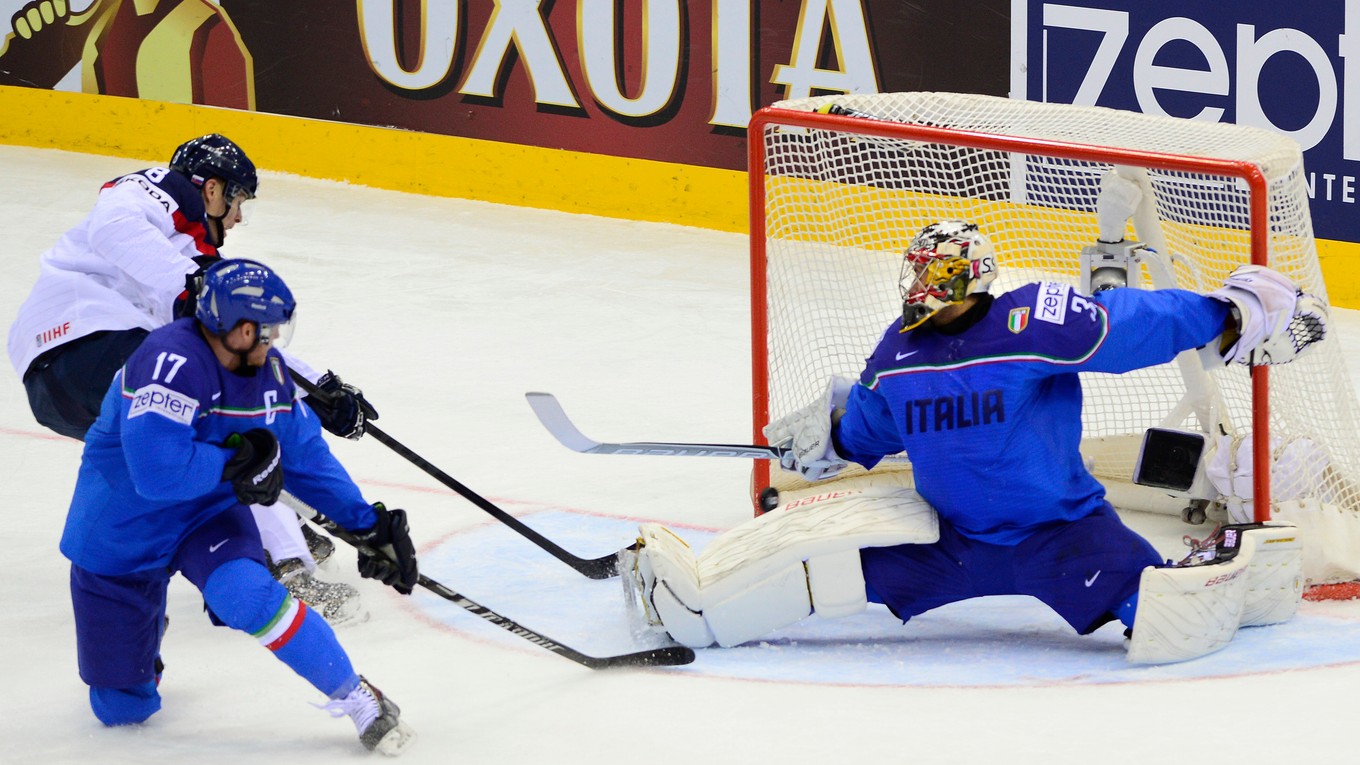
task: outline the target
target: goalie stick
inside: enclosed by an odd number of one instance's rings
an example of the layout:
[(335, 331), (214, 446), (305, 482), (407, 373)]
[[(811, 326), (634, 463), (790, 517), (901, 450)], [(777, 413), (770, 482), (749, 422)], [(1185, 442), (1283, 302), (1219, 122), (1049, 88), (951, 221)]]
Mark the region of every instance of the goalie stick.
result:
[[(542, 424), (564, 446), (579, 453), (668, 456), (732, 457), (746, 459), (758, 459), (779, 461), (784, 469), (789, 470), (794, 461), (792, 448), (754, 444), (687, 443), (681, 442), (598, 442), (584, 435), (569, 418), (553, 394), (542, 392), (527, 392), (526, 399)], [(910, 464), (905, 455), (888, 455), (879, 462)]]
[[(549, 540), (508, 513), (447, 474), (369, 421), (365, 426), (365, 432), (455, 492), (578, 572), (592, 579), (607, 579), (618, 575), (618, 552), (597, 558), (582, 558), (571, 553)], [(295, 383), (305, 391), (323, 401), (328, 401), (331, 396), (294, 370), (289, 370)], [(623, 550), (634, 550), (637, 545), (631, 545)]]
[[(695, 658), (694, 650), (684, 646), (667, 646), (626, 654), (598, 657), (585, 654), (526, 627), (422, 574), (417, 578), (420, 586), (491, 623), (554, 653), (593, 669), (605, 669), (627, 667), (677, 666), (692, 663)], [(350, 532), (298, 499), (290, 495), (284, 495), (285, 503), (301, 517), (322, 527), (331, 535), (354, 547), (364, 555), (380, 555), (360, 541)]]
[(529, 392), (524, 395), (543, 426), (564, 446), (579, 453), (644, 455), (651, 456), (699, 456), (778, 460), (791, 450), (787, 448), (758, 445), (658, 442), (601, 443), (586, 436), (573, 424), (553, 394), (542, 392)]

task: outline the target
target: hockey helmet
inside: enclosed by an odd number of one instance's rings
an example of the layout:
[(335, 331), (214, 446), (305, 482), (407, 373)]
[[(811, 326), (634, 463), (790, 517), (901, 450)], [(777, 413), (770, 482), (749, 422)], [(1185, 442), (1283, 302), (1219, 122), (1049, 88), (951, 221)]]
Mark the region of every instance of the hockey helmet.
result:
[(170, 168), (188, 176), (197, 187), (212, 178), (220, 178), (226, 185), (226, 197), (228, 201), (243, 193), (247, 199), (254, 199), (258, 186), (258, 178), (255, 166), (239, 146), (220, 134), (210, 134), (185, 142), (176, 149), (170, 161)]
[(905, 254), (898, 287), (903, 300), (903, 332), (915, 328), (944, 307), (960, 303), (969, 295), (986, 292), (996, 275), (995, 253), (989, 238), (981, 232), (976, 224), (954, 220), (945, 220), (926, 226), (910, 243)]
[(208, 331), (222, 338), (243, 321), (253, 322), (259, 327), (258, 340), (283, 348), (291, 337), (296, 304), (291, 291), (278, 275), (262, 263), (245, 259), (223, 259), (211, 265), (204, 273), (196, 304), (196, 318)]

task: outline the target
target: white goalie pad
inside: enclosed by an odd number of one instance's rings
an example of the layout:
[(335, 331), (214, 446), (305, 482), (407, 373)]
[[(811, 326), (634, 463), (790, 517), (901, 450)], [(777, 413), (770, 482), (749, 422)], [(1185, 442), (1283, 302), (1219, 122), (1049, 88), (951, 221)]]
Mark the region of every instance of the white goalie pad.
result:
[(1128, 650), (1128, 661), (1149, 664), (1179, 662), (1204, 656), (1226, 647), (1241, 626), (1256, 626), (1286, 621), (1294, 616), (1302, 596), (1302, 550), (1295, 527), (1280, 524), (1239, 531), (1229, 528), (1224, 533), (1240, 533), (1238, 553), (1228, 560), (1193, 566), (1145, 569), (1140, 580), (1137, 613)]
[(912, 490), (898, 486), (876, 486), (867, 481), (841, 489), (798, 498), (720, 535), (694, 560), (687, 546), (665, 528), (650, 523), (640, 528), (643, 545), (638, 554), (637, 583), (650, 622), (683, 644), (694, 647), (738, 645), (816, 613), (828, 619), (861, 612), (868, 604), (858, 550), (869, 547), (938, 541), (938, 519), (933, 509)]
[(714, 639), (701, 611), (702, 601), (695, 556), (689, 545), (668, 529), (658, 524), (643, 524), (639, 529), (639, 549), (632, 573), (647, 622), (655, 631), (668, 632), (677, 642), (692, 647), (704, 647), (712, 644)]
[(1238, 557), (1224, 563), (1180, 568), (1146, 568), (1141, 576), (1138, 597), (1138, 606), (1127, 655), (1129, 661), (1135, 663), (1169, 663), (1197, 658), (1219, 650), (1229, 643), (1238, 630), (1245, 601), (1247, 561)]
[(1303, 575), (1303, 537), (1299, 528), (1288, 524), (1274, 524), (1247, 531), (1243, 536), (1240, 555), (1246, 554), (1248, 559), (1247, 588), (1240, 627), (1262, 626), (1288, 621), (1294, 616), (1302, 600), (1304, 580)]

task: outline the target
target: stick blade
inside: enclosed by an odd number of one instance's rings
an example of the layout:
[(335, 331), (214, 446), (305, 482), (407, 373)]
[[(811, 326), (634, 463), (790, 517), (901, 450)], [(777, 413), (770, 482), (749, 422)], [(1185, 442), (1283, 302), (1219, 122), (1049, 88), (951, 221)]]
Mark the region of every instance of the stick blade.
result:
[(601, 669), (635, 667), (681, 666), (695, 662), (696, 655), (694, 649), (684, 646), (675, 645), (650, 649), (633, 653), (601, 658), (590, 657), (586, 665), (593, 669)]
[(526, 392), (525, 397), (541, 424), (563, 445), (576, 452), (589, 453), (600, 444), (589, 438), (579, 431), (568, 417), (558, 401), (552, 394), (544, 392)]

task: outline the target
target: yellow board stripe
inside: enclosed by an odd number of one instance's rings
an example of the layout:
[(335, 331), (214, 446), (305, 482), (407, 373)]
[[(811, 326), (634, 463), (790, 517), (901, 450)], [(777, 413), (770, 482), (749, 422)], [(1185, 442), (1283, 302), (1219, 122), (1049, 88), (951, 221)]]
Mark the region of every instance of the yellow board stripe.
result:
[(746, 232), (746, 173), (679, 164), (608, 156), (259, 113), (62, 91), (0, 86), (0, 113), (24, 118), (0, 120), (0, 143), (136, 158), (165, 163), (174, 147), (189, 137), (220, 131), (242, 145), (261, 169), (427, 195), (451, 197), (643, 221), (666, 222), (732, 232)]

